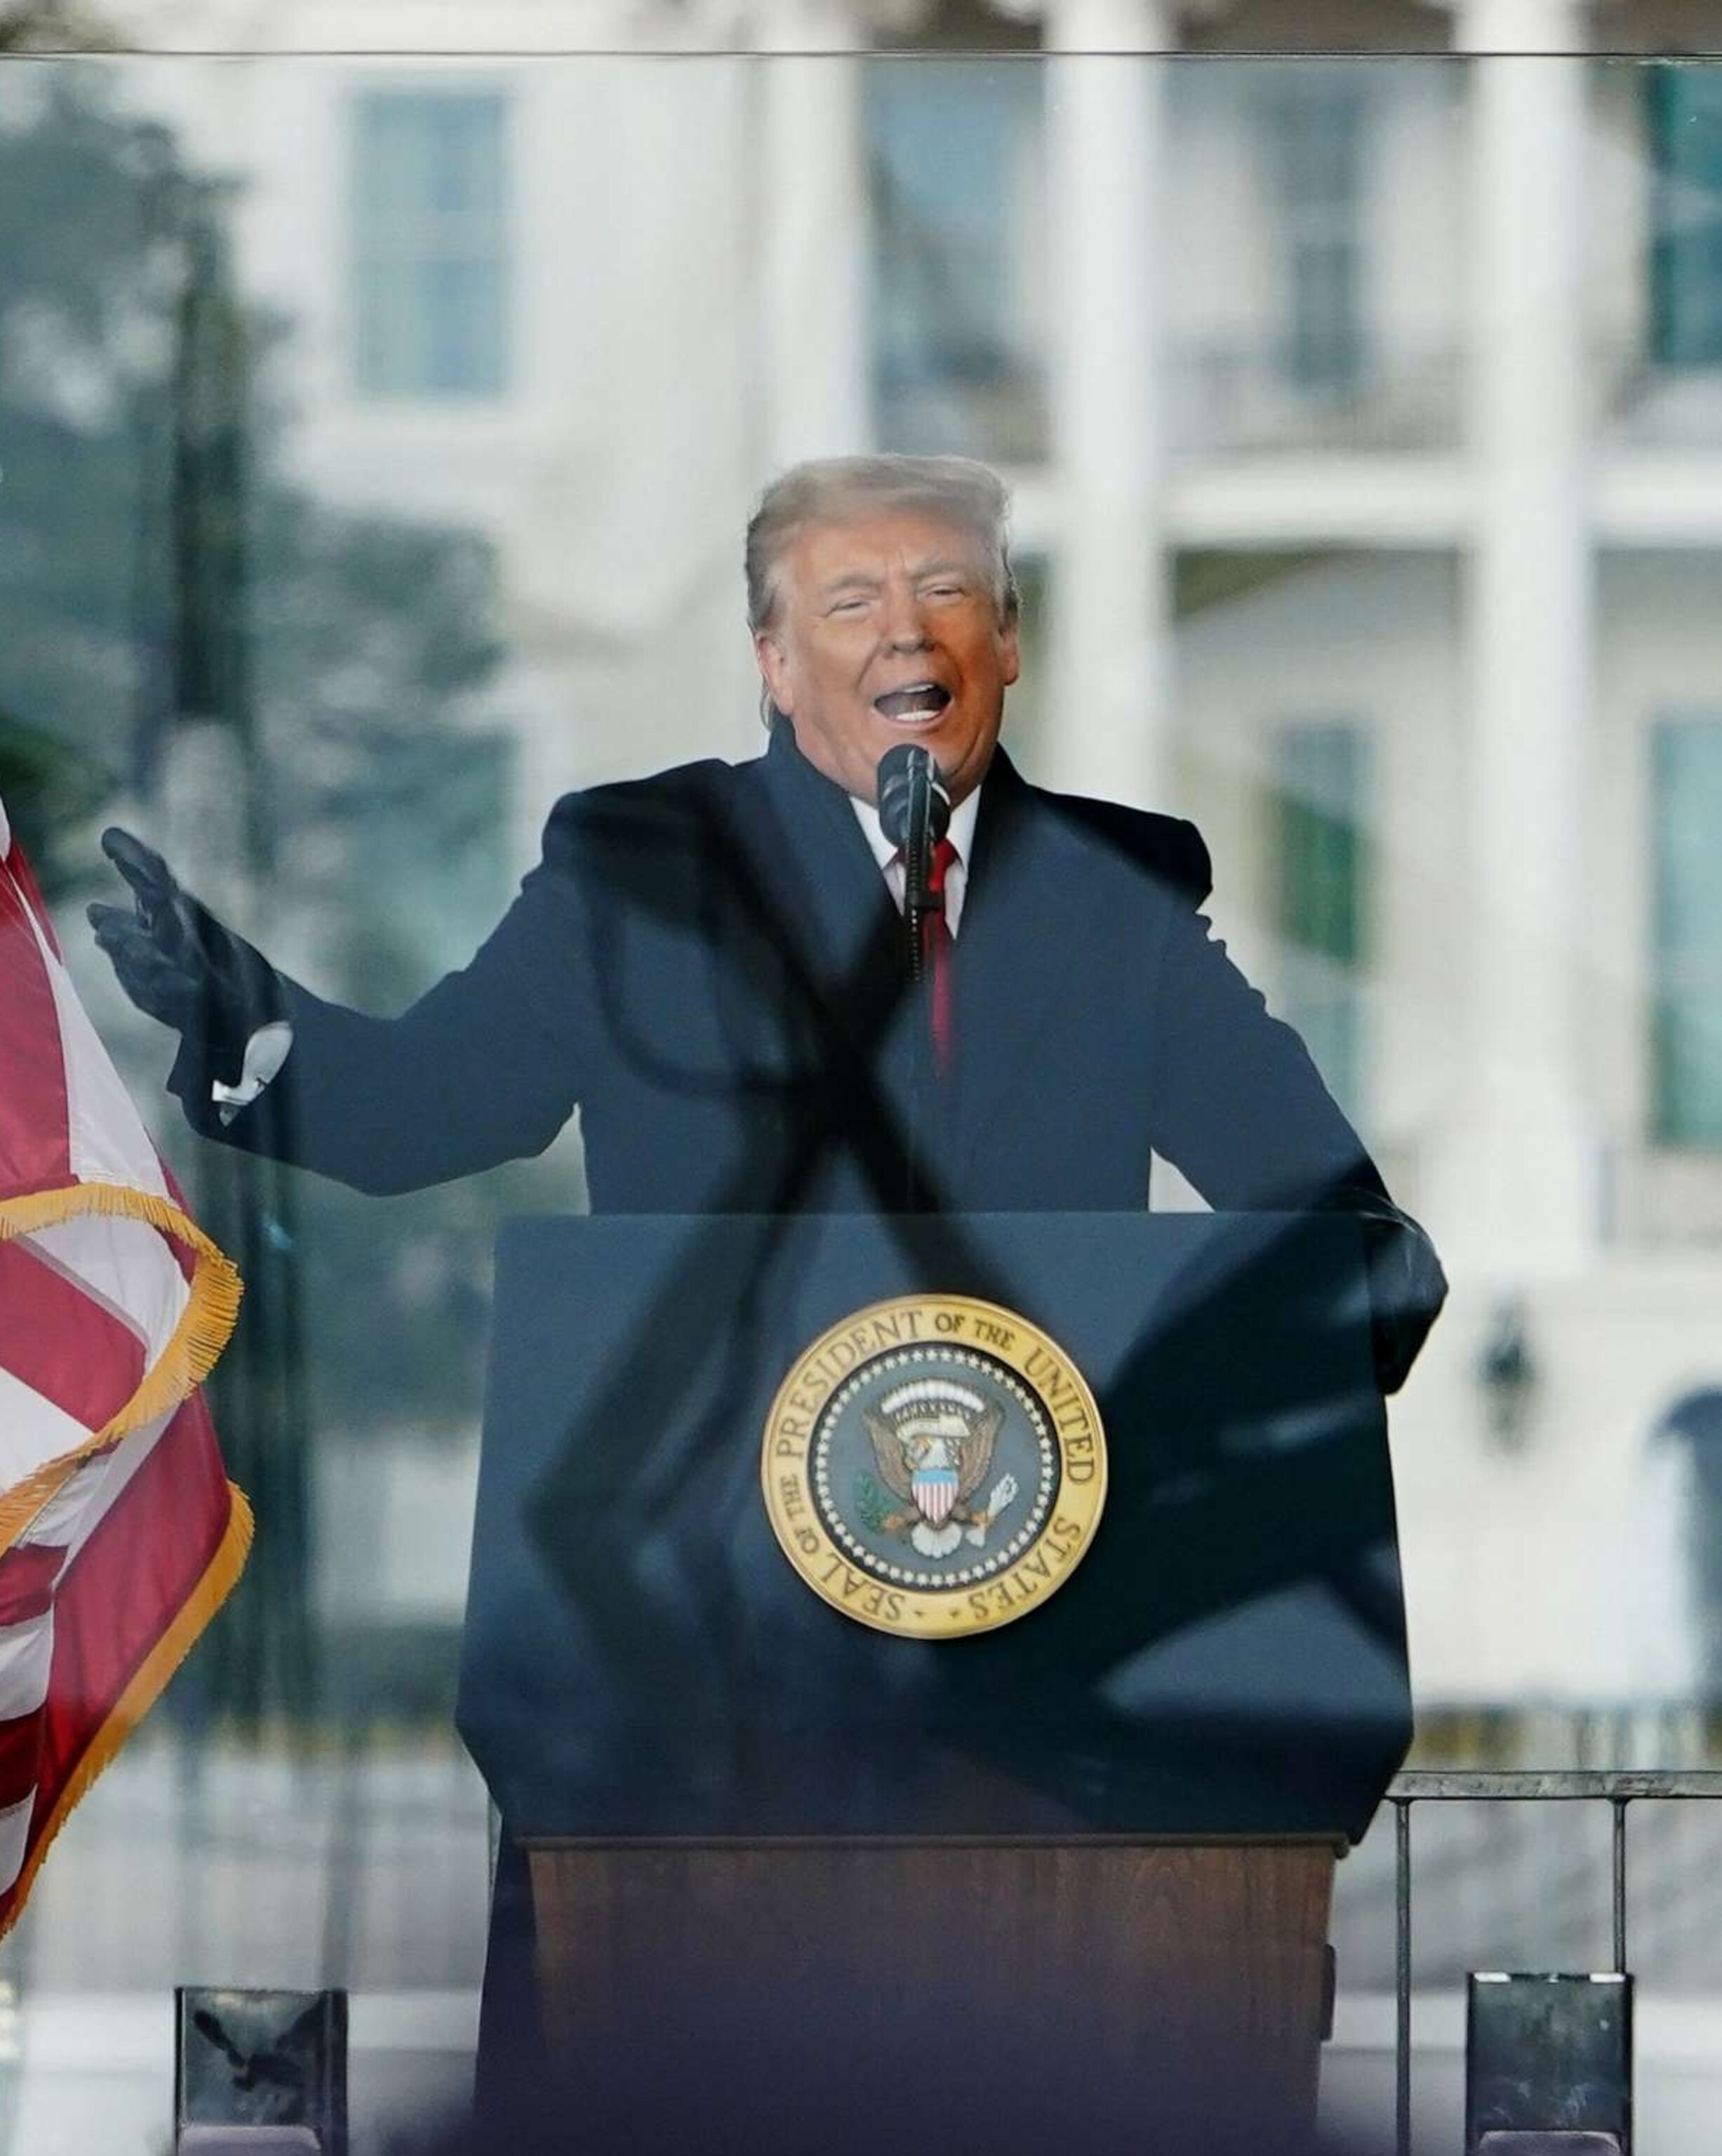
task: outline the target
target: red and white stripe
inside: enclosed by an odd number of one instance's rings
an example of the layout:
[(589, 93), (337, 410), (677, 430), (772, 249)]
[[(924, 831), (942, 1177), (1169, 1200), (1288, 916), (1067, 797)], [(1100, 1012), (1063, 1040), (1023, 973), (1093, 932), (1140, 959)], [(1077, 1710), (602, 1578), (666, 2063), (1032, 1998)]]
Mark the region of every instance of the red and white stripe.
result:
[(0, 809), (0, 1932), (14, 1919), (34, 1867), (61, 1817), (155, 1693), (242, 1561), (249, 1519), (226, 1480), (206, 1410), (190, 1385), (213, 1356), (209, 1298), (200, 1268), (225, 1265), (198, 1235), (69, 982), (43, 902)]

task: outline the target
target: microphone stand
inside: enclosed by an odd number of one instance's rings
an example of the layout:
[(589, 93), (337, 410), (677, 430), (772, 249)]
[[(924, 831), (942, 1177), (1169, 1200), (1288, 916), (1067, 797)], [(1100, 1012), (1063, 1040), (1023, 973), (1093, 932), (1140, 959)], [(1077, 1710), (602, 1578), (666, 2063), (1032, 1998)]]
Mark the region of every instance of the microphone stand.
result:
[(949, 821), (949, 804), (930, 752), (907, 745), (888, 752), (881, 762), (878, 794), (884, 828), (901, 849), (905, 869), (903, 923), (914, 1014), (905, 1171), (905, 1209), (920, 1210), (925, 1194), (920, 1166), (924, 1103), (928, 1093), (931, 1011), (927, 992), (925, 929), (928, 917), (942, 909), (942, 896), (930, 888), (933, 849)]
[(933, 835), (930, 758), (922, 757), (910, 772), (905, 833), (903, 847), (905, 875), (904, 917), (910, 979), (919, 986), (924, 980), (925, 967), (924, 932), (926, 916), (937, 902), (930, 888)]

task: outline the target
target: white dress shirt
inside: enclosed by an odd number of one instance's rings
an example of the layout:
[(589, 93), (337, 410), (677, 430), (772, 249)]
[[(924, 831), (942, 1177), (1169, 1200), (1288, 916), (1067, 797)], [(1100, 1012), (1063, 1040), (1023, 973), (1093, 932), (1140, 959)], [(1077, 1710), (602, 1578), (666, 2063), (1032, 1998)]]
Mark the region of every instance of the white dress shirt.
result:
[(244, 1051), (241, 1076), (238, 1085), (229, 1086), (219, 1081), (212, 1081), (211, 1095), (223, 1127), (231, 1122), (240, 1109), (252, 1103), (278, 1074), (293, 1044), (291, 1025), (284, 1019), (267, 1023), (249, 1035)]
[[(979, 791), (977, 787), (952, 809), (946, 834), (956, 850), (956, 857), (947, 868), (944, 888), (946, 923), (953, 939), (958, 932), (978, 811)], [(884, 833), (875, 806), (852, 795), (851, 803), (899, 912), (904, 906), (907, 874), (899, 850)]]

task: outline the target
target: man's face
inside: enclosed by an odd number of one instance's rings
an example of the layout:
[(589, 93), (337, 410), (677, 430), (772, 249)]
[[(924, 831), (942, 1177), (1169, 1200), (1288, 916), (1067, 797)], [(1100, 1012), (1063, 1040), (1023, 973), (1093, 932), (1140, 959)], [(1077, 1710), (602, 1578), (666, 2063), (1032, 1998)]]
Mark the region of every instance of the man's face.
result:
[(772, 699), (791, 723), (798, 747), (810, 762), (853, 796), (873, 801), (879, 760), (893, 746), (914, 742), (930, 749), (954, 803), (980, 784), (1001, 729), (1005, 689), (1018, 677), (1017, 629), (1001, 620), (981, 551), (968, 533), (923, 512), (879, 511), (802, 527), (780, 562), (774, 622), (756, 636), (756, 658)]

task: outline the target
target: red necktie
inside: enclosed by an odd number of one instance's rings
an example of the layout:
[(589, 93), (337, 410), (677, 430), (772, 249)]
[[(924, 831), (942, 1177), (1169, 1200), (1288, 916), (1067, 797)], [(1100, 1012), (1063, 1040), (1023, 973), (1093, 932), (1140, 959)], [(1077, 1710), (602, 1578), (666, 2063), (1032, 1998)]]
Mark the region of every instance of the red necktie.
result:
[(929, 984), (930, 1025), (935, 1060), (941, 1077), (949, 1080), (954, 1066), (955, 1040), (952, 987), (953, 939), (946, 915), (945, 892), (948, 871), (959, 855), (949, 837), (940, 839), (934, 850), (928, 875), (929, 891), (939, 900), (936, 906), (929, 909), (921, 920), (921, 942), (924, 974)]

